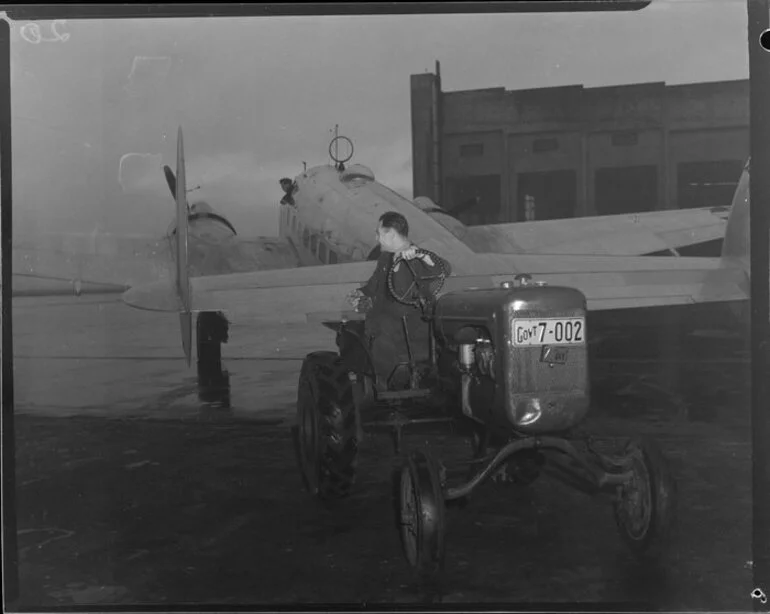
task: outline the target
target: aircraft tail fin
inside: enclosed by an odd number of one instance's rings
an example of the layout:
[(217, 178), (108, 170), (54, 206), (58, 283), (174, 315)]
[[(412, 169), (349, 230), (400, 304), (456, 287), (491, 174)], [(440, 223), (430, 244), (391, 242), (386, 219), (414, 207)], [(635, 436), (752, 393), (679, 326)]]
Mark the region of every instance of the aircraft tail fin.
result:
[(183, 138), (181, 125), (178, 130), (177, 153), (177, 166), (175, 191), (176, 209), (176, 289), (179, 302), (180, 323), (183, 347), (188, 367), (191, 363), (192, 329), (191, 296), (188, 255), (188, 211), (186, 199), (186, 179)]
[(749, 189), (750, 177), (750, 160), (745, 166), (734, 194), (729, 215), (722, 248), (721, 257), (723, 261), (739, 264), (743, 268), (748, 271), (750, 260), (750, 231), (749, 227), (750, 197)]

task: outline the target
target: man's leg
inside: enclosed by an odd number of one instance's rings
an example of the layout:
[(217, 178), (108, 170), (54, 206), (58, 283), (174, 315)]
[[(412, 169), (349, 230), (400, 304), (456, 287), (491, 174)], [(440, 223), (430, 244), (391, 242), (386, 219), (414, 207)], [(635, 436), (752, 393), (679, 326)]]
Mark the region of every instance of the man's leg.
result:
[(398, 362), (397, 348), (390, 336), (385, 334), (380, 334), (372, 339), (371, 352), (373, 364), (381, 389), (386, 389), (388, 385), (388, 381), (394, 370)]
[(368, 318), (366, 329), (371, 339), (370, 350), (373, 364), (381, 389), (387, 389), (388, 381), (397, 365), (401, 360), (404, 333), (401, 322), (398, 318), (387, 314), (375, 314), (374, 317)]
[[(407, 323), (409, 334), (409, 344), (413, 358), (417, 362), (427, 361), (429, 357), (430, 330), (429, 325), (425, 320), (423, 320), (420, 313), (416, 312), (408, 315)], [(406, 346), (403, 351), (406, 352)]]

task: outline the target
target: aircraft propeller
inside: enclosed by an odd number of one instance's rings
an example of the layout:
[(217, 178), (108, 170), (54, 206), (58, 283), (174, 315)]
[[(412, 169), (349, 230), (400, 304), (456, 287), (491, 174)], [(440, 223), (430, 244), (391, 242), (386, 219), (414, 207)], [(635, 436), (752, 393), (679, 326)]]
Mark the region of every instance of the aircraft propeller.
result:
[[(188, 214), (188, 223), (204, 218), (208, 218), (216, 221), (226, 226), (234, 235), (238, 235), (232, 224), (224, 217), (209, 210), (196, 210), (196, 206), (200, 203), (194, 203), (191, 207), (185, 197), (185, 204)], [(177, 195), (177, 177), (168, 165), (164, 165), (163, 170), (167, 184), (173, 197), (176, 201)], [(183, 191), (184, 194), (200, 189), (200, 185)], [(170, 233), (173, 235), (175, 230)]]
[[(188, 367), (191, 363), (192, 329), (191, 295), (188, 260), (188, 207), (186, 199), (186, 178), (182, 129), (180, 125), (178, 130), (177, 153), (177, 172), (175, 178), (166, 165), (164, 171), (170, 187), (175, 196), (176, 209), (176, 288), (180, 306), (180, 322), (183, 347)], [(174, 179), (173, 188), (169, 176)]]

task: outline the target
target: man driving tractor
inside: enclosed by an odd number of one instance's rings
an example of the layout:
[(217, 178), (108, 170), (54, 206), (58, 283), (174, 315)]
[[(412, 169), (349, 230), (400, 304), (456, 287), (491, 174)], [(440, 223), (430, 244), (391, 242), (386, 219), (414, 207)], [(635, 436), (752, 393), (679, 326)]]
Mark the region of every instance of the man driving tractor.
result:
[[(410, 347), (422, 354), (427, 349), (429, 329), (427, 323), (423, 320), (420, 308), (397, 301), (392, 295), (388, 286), (388, 273), (393, 266), (393, 286), (410, 286), (418, 280), (412, 277), (434, 276), (442, 273), (447, 276), (451, 274), (451, 267), (446, 261), (438, 257), (441, 262), (435, 262), (432, 256), (419, 250), (408, 238), (409, 228), (406, 218), (399, 213), (390, 211), (383, 214), (379, 219), (376, 235), (381, 251), (374, 273), (365, 285), (351, 293), (348, 298), (358, 311), (366, 311), (365, 329), (375, 371), (382, 384), (388, 381), (398, 363), (403, 361), (407, 354), (407, 344), (403, 318), (406, 318)], [(402, 261), (410, 261), (406, 266), (402, 266)]]

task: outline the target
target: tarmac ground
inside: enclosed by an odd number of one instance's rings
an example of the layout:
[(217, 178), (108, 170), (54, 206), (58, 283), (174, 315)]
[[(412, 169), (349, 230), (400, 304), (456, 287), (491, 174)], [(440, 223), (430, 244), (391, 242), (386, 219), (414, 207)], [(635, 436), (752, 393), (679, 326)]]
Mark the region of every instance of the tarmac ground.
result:
[(314, 501), (303, 488), (291, 436), (300, 359), (311, 350), (335, 348), (332, 332), (317, 326), (266, 330), (232, 329), (222, 354), (229, 373), (229, 407), (200, 401), (194, 372), (182, 358), (176, 318), (132, 310), (111, 298), (85, 297), (78, 299), (15, 299), (13, 309), (17, 526), (20, 596), (13, 609), (40, 610), (61, 606), (222, 605), (226, 607), (293, 604), (484, 603), (508, 607), (522, 603), (672, 610), (742, 610), (751, 608), (751, 466), (748, 346), (743, 335), (726, 333), (684, 334), (685, 312), (633, 315), (588, 327), (602, 341), (591, 349), (593, 407), (585, 428), (606, 436), (649, 435), (660, 444), (678, 486), (677, 523), (666, 559), (653, 566), (638, 562), (619, 538), (608, 498), (587, 496), (544, 475), (528, 487), (487, 483), (475, 491), (467, 508), (448, 507), (446, 570), (435, 582), (425, 583), (415, 576), (404, 559), (395, 522), (391, 474), (415, 446), (427, 446), (452, 463), (470, 455), (467, 443), (445, 431), (407, 433), (401, 455), (395, 455), (388, 436), (369, 436), (362, 445), (355, 491), (349, 500), (328, 506)]

